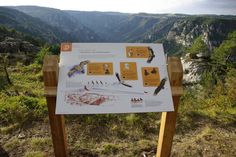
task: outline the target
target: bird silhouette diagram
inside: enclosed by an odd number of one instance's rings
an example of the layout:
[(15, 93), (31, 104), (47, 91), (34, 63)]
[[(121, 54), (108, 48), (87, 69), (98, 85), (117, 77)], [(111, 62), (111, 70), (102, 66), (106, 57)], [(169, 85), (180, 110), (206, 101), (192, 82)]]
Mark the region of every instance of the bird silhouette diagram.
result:
[(70, 69), (68, 73), (68, 77), (70, 77), (77, 73), (85, 74), (83, 73), (85, 73), (84, 68), (85, 65), (89, 63), (89, 60), (84, 60), (86, 61), (82, 61), (77, 65), (75, 65)]

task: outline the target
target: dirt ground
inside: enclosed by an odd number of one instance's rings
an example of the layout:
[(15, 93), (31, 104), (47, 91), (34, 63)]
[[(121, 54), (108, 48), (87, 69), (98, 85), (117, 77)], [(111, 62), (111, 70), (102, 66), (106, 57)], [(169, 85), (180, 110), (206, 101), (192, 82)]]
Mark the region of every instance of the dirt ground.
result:
[[(134, 156), (141, 157), (151, 157), (155, 156), (158, 136), (158, 127), (156, 127), (148, 134), (138, 135), (137, 137), (133, 136), (128, 136), (131, 134), (126, 134), (119, 130), (104, 127), (100, 125), (96, 126), (87, 126), (86, 128), (76, 119), (72, 120), (67, 120), (67, 134), (69, 154), (70, 157), (105, 157), (109, 156), (122, 157), (130, 157)], [(204, 123), (198, 128), (184, 132), (185, 133), (177, 131), (174, 138), (171, 157), (234, 157), (236, 150), (236, 131), (235, 126), (229, 126), (225, 128), (219, 127), (209, 124)], [(14, 157), (49, 157), (53, 156), (53, 151), (49, 125), (47, 118), (43, 121), (34, 123), (20, 128), (14, 125), (1, 128), (1, 132), (0, 141), (1, 145), (0, 154), (1, 157), (7, 156)], [(127, 126), (125, 129), (129, 129), (128, 131), (135, 134), (138, 128), (130, 127), (130, 130)]]

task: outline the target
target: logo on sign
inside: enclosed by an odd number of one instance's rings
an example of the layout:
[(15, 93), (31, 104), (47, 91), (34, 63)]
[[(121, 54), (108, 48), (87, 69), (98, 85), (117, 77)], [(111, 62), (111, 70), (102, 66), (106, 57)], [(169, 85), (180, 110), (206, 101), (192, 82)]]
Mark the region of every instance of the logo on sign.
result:
[(70, 43), (62, 43), (61, 46), (61, 51), (67, 51), (65, 52), (72, 51), (72, 44)]

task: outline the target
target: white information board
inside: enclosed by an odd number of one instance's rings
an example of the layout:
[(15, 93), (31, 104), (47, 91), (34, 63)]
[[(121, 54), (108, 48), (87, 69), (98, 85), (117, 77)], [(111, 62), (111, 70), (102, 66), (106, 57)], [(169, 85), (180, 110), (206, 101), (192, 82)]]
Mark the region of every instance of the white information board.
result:
[(166, 65), (166, 61), (162, 44), (127, 43), (61, 43), (61, 50), (59, 68), (59, 75), (57, 93), (56, 114), (90, 114), (113, 113), (126, 113), (151, 112), (174, 111), (170, 85)]

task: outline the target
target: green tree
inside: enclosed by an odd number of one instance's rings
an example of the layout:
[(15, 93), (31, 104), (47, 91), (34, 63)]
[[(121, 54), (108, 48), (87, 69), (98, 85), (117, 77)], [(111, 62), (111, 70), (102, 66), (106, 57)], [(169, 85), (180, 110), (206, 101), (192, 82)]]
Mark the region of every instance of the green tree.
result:
[(12, 85), (12, 82), (9, 76), (8, 70), (7, 67), (9, 63), (8, 58), (8, 56), (4, 54), (1, 54), (0, 57), (0, 62), (2, 66), (3, 71), (4, 71), (7, 82), (9, 85)]
[(56, 44), (51, 46), (50, 45), (49, 51), (54, 55), (59, 55), (60, 51), (60, 45)]
[(201, 53), (205, 55), (208, 55), (209, 51), (208, 47), (207, 46), (202, 39), (204, 37), (200, 36), (196, 38), (193, 43), (191, 47), (187, 49), (187, 52), (190, 53), (190, 57), (193, 58), (195, 58), (197, 54)]
[(50, 47), (48, 46), (43, 46), (39, 52), (36, 56), (35, 61), (35, 63), (39, 64), (43, 64), (43, 60), (45, 55), (49, 54), (50, 50), (49, 51)]
[(228, 35), (228, 36), (227, 40), (224, 40), (220, 46), (214, 50), (214, 52), (211, 57), (212, 60), (215, 65), (219, 68), (227, 69), (225, 68), (228, 67), (234, 67), (235, 69), (236, 65), (235, 59), (236, 57), (236, 31), (233, 32)]

